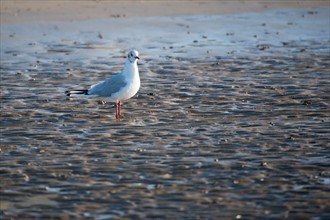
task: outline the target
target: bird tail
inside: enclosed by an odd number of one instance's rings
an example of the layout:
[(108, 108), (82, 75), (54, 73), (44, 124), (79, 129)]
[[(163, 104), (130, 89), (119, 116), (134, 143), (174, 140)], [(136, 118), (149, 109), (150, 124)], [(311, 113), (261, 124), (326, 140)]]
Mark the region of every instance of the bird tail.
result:
[(84, 90), (71, 90), (65, 91), (65, 94), (68, 96), (75, 94), (86, 95), (88, 95), (88, 90), (86, 89), (82, 89)]

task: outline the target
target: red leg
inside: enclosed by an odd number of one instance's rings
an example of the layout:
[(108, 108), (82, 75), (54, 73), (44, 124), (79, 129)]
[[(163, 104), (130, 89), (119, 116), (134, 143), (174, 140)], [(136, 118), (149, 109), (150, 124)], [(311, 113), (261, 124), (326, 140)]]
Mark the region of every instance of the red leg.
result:
[(117, 102), (116, 103), (116, 119), (119, 119), (121, 117), (120, 108), (120, 101), (119, 101)]
[(121, 115), (120, 112), (120, 100), (118, 103), (118, 113), (119, 119)]
[(117, 101), (116, 104), (116, 111), (115, 116), (117, 120), (119, 118), (119, 114), (118, 111), (119, 111), (118, 107), (119, 105)]

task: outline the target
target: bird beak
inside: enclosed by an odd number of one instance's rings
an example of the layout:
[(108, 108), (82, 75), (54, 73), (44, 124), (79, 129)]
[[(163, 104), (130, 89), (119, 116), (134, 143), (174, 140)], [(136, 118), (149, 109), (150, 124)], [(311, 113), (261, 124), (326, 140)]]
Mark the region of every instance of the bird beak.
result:
[(134, 58), (139, 59), (141, 59), (137, 56)]

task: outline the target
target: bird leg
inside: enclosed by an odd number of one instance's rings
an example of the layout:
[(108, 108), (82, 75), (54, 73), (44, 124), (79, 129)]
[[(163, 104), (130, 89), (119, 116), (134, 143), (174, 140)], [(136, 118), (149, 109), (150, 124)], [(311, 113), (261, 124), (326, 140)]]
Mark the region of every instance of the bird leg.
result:
[(121, 117), (120, 108), (120, 101), (119, 101), (117, 102), (116, 103), (116, 119), (119, 119)]
[(121, 117), (120, 110), (120, 101), (118, 101), (118, 113), (119, 119)]

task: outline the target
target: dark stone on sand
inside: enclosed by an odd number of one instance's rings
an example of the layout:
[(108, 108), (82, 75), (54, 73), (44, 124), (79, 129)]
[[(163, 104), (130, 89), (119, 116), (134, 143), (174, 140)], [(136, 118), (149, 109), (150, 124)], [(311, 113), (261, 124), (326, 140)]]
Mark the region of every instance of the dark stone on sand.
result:
[(310, 100), (306, 100), (302, 101), (302, 104), (305, 105), (311, 105), (312, 103), (312, 101)]
[(259, 50), (265, 50), (270, 48), (270, 45), (268, 44), (258, 44), (257, 47)]

